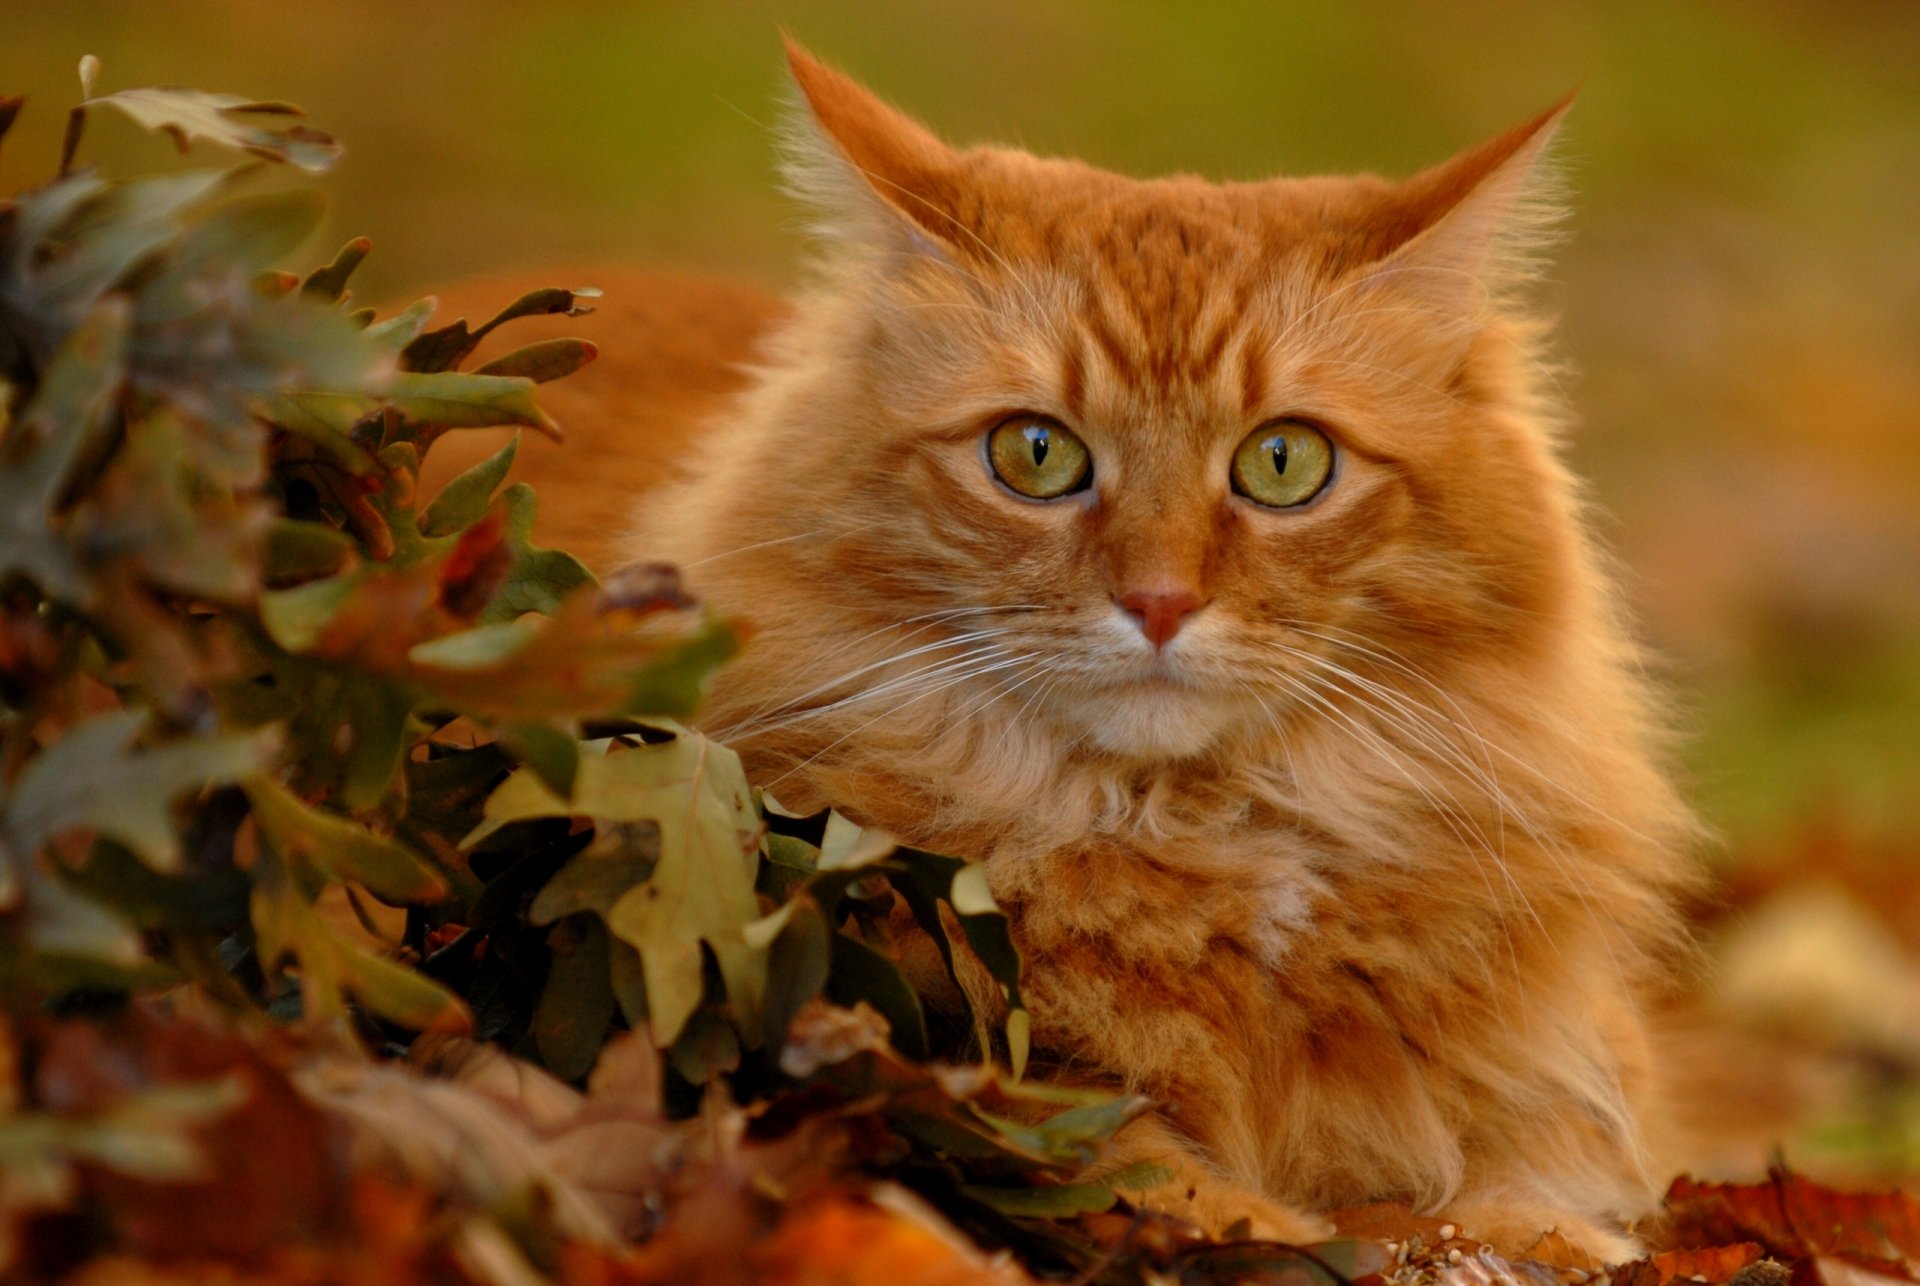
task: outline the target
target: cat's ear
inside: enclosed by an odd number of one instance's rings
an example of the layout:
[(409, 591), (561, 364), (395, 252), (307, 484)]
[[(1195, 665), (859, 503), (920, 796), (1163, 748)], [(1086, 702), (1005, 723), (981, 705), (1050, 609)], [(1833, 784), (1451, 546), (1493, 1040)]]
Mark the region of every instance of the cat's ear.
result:
[(1392, 188), (1373, 220), (1373, 258), (1362, 268), (1366, 281), (1420, 298), (1432, 307), (1479, 312), (1490, 296), (1498, 297), (1538, 276), (1545, 252), (1554, 244), (1563, 208), (1560, 182), (1550, 154), (1552, 142), (1572, 102), (1572, 94), (1540, 115)]
[(869, 248), (945, 256), (976, 237), (956, 215), (959, 169), (957, 153), (935, 135), (844, 74), (822, 63), (789, 38), (786, 52), (798, 100), (786, 131), (783, 168), (790, 188), (823, 216), (821, 231), (829, 237)]

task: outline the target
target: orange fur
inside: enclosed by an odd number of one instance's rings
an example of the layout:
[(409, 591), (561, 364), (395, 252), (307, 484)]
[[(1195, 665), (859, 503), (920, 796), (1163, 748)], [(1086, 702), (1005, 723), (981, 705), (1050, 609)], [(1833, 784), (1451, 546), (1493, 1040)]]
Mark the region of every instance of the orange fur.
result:
[[(1624, 1223), (1649, 1205), (1666, 1118), (1643, 1011), (1683, 954), (1672, 898), (1687, 881), (1694, 822), (1659, 768), (1660, 716), (1556, 443), (1562, 420), (1543, 346), (1547, 326), (1523, 298), (1551, 217), (1540, 160), (1561, 108), (1413, 179), (1135, 180), (1007, 149), (954, 149), (797, 49), (792, 68), (806, 104), (792, 139), (790, 179), (823, 218), (824, 270), (780, 325), (770, 304), (694, 364), (701, 377), (751, 357), (739, 394), (663, 429), (606, 426), (607, 450), (579, 464), (594, 486), (545, 498), (566, 507), (647, 487), (664, 443), (698, 445), (684, 478), (641, 499), (624, 555), (675, 560), (709, 604), (755, 623), (750, 651), (717, 679), (704, 725), (740, 747), (755, 778), (790, 806), (838, 805), (919, 845), (982, 858), (1026, 957), (1036, 1042), (1056, 1074), (1127, 1082), (1168, 1105), (1128, 1140), (1136, 1156), (1178, 1150), (1175, 1182), (1154, 1199), (1220, 1224), (1240, 1215), (1299, 1236), (1317, 1209), (1395, 1196), (1452, 1213), (1512, 1249), (1554, 1225), (1604, 1256), (1625, 1253)], [(1299, 511), (1263, 510), (1228, 490), (1228, 458), (1250, 429), (1286, 414), (1326, 424), (1341, 458), (1333, 484)], [(1092, 489), (1044, 505), (1013, 496), (988, 473), (981, 437), (1011, 411), (1041, 411), (1074, 428), (1096, 461)], [(1115, 602), (1139, 586), (1172, 587), (1205, 603), (1159, 651)], [(623, 391), (613, 418), (655, 411)]]

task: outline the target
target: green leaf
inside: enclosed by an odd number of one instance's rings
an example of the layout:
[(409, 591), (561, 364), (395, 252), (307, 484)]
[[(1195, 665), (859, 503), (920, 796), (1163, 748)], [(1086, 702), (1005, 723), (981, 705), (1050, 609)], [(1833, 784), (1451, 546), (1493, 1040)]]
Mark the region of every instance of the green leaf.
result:
[(573, 373), (598, 357), (598, 348), (589, 341), (570, 338), (555, 338), (534, 343), (512, 351), (477, 368), (475, 374), (524, 377), (539, 383), (562, 378)]
[(371, 250), (371, 241), (364, 237), (357, 237), (346, 243), (329, 264), (308, 274), (301, 286), (302, 294), (325, 303), (336, 303), (342, 298), (349, 278)]
[(604, 919), (615, 903), (627, 892), (649, 879), (660, 856), (660, 827), (651, 821), (599, 822), (594, 842), (570, 859), (541, 889), (528, 911), (528, 920), (535, 925), (550, 925), (567, 916), (588, 910)]
[(185, 870), (177, 874), (161, 874), (116, 842), (96, 842), (82, 866), (61, 873), (66, 884), (140, 930), (164, 930), (175, 933), (226, 933), (245, 920), (250, 882), (245, 873), (232, 866)]
[(893, 1044), (906, 1057), (920, 1061), (928, 1058), (929, 1044), (924, 1012), (919, 998), (891, 958), (843, 932), (832, 934), (829, 971), (825, 995), (837, 1005), (850, 1008), (864, 1000), (886, 1019)]
[(147, 713), (136, 709), (100, 714), (73, 728), (30, 761), (0, 808), (0, 838), (15, 853), (27, 858), (60, 832), (83, 827), (123, 844), (156, 869), (171, 870), (179, 865), (179, 843), (173, 827), (172, 802), (186, 792), (236, 782), (266, 764), (278, 739), (275, 730), (164, 742), (144, 749), (128, 748), (147, 726)]
[[(192, 285), (210, 276), (242, 275), (249, 277), (280, 262), (297, 250), (318, 226), (326, 204), (317, 192), (298, 189), (230, 200), (190, 223), (176, 240), (159, 273), (140, 290), (138, 314), (143, 324), (191, 313), (206, 304)], [(306, 300), (263, 301), (270, 305), (317, 306)]]
[(679, 643), (664, 657), (633, 674), (623, 711), (636, 715), (682, 717), (693, 714), (702, 703), (708, 678), (719, 665), (733, 657), (739, 651), (740, 639), (733, 627), (724, 621), (707, 620), (699, 631)]
[(741, 1044), (733, 1028), (714, 1014), (704, 1010), (694, 1014), (669, 1052), (669, 1057), (676, 1071), (692, 1085), (705, 1085), (721, 1075), (737, 1070), (741, 1063)]
[(558, 427), (534, 402), (534, 382), (524, 378), (453, 372), (425, 373), (401, 371), (384, 390), (383, 401), (415, 424), (451, 427), (481, 427), (516, 425), (531, 427), (558, 439)]
[(341, 784), (341, 802), (350, 810), (372, 809), (385, 798), (399, 772), (410, 744), (407, 725), (415, 704), (407, 692), (394, 684), (365, 681), (349, 685), (342, 695), (348, 711), (346, 723), (351, 740), (345, 755)]
[(314, 647), (325, 628), (351, 597), (360, 580), (359, 575), (351, 573), (263, 594), (259, 606), (262, 624), (274, 642), (289, 652), (301, 653)]
[(124, 370), (130, 309), (124, 299), (108, 298), (95, 307), (85, 323), (55, 352), (32, 399), (0, 441), (0, 581), (13, 572), (32, 578), (45, 593), (85, 607), (93, 592), (55, 522), (56, 507), (76, 463), (95, 447), (110, 429)]
[(284, 518), (276, 518), (268, 525), (263, 572), (270, 585), (287, 585), (335, 575), (353, 559), (355, 547), (350, 537), (329, 524)]
[(1088, 1213), (1099, 1213), (1110, 1209), (1117, 1200), (1115, 1192), (1106, 1184), (1094, 1182), (1013, 1187), (994, 1187), (978, 1185), (961, 1185), (960, 1192), (964, 1197), (977, 1201), (1002, 1214), (1019, 1217), (1054, 1219), (1065, 1219)]
[(273, 974), (290, 958), (298, 968), (303, 1012), (308, 1019), (322, 1022), (345, 1013), (343, 994), (350, 991), (373, 1013), (414, 1031), (470, 1031), (472, 1021), (464, 1004), (444, 988), (414, 970), (380, 958), (341, 938), (303, 897), (280, 857), (265, 859), (258, 867), (249, 906), (262, 968)]
[[(533, 545), (532, 532), (538, 507), (533, 489), (523, 482), (509, 486), (500, 498), (506, 542), (513, 559), (506, 579), (483, 614), (484, 621), (510, 620), (529, 611), (551, 616), (563, 599), (581, 587), (595, 583), (594, 575), (571, 554)], [(681, 709), (664, 705), (646, 713), (686, 713)], [(672, 687), (675, 676), (663, 676), (661, 686)], [(637, 700), (628, 708), (640, 708)]]
[(521, 722), (502, 725), (497, 731), (501, 741), (518, 761), (530, 768), (557, 793), (570, 796), (574, 788), (581, 756), (580, 744), (570, 729), (543, 724)]
[(647, 882), (624, 893), (606, 914), (611, 931), (641, 954), (652, 1033), (657, 1046), (670, 1046), (702, 1000), (704, 945), (719, 966), (734, 1026), (750, 1044), (760, 1041), (766, 951), (747, 942), (744, 928), (759, 915), (754, 889), (759, 823), (736, 755), (692, 733), (683, 733), (674, 740), (582, 759), (572, 799), (561, 799), (527, 769), (516, 773), (487, 799), (483, 823), (464, 842), (469, 848), (508, 822), (548, 816), (590, 816), (598, 822), (655, 822), (659, 829), (660, 856)]
[(547, 936), (550, 960), (547, 977), (533, 1016), (532, 1029), (541, 1061), (552, 1072), (566, 1081), (581, 1078), (592, 1068), (617, 1008), (610, 978), (610, 940), (604, 922), (590, 915), (572, 915), (555, 924)]
[[(20, 276), (15, 306), (27, 315), (58, 324), (70, 318), (75, 320), (135, 269), (179, 235), (184, 211), (209, 196), (230, 177), (222, 171), (194, 171), (81, 190), (88, 195), (43, 232), (58, 243), (59, 251)], [(24, 198), (23, 210), (49, 198), (45, 191)], [(22, 243), (31, 246), (40, 236), (28, 232)]]
[(88, 98), (81, 107), (107, 106), (118, 110), (143, 127), (169, 135), (183, 153), (194, 141), (203, 139), (260, 157), (316, 172), (330, 168), (344, 150), (330, 135), (300, 124), (276, 129), (249, 119), (260, 116), (303, 116), (302, 110), (287, 103), (251, 101), (243, 97), (178, 88), (157, 87), (126, 90), (114, 94)]
[(398, 841), (378, 835), (349, 819), (313, 808), (268, 776), (253, 776), (243, 784), (263, 834), (285, 858), (304, 857), (336, 879), (358, 881), (378, 897), (396, 903), (431, 901), (445, 896), (448, 890), (446, 879)]
[(437, 307), (437, 300), (430, 296), (415, 301), (391, 317), (367, 326), (366, 336), (385, 350), (398, 355), (417, 337)]
[(423, 536), (430, 538), (450, 536), (461, 532), (486, 513), (495, 492), (513, 465), (519, 440), (517, 432), (499, 451), (450, 480), (418, 516), (418, 528)]
[(255, 405), (257, 414), (267, 423), (324, 449), (340, 466), (355, 477), (374, 477), (382, 472), (375, 456), (350, 436), (361, 421), (379, 411), (379, 401), (368, 393), (294, 390), (259, 398)]
[(768, 966), (768, 985), (765, 1003), (763, 1040), (768, 1047), (779, 1047), (794, 1017), (806, 1003), (823, 993), (831, 970), (833, 932), (816, 900), (803, 893), (784, 905), (775, 915), (780, 919), (777, 934), (772, 940)]
[(119, 565), (138, 569), (147, 583), (197, 598), (236, 605), (251, 598), (258, 588), (258, 525), (266, 516), (266, 502), (207, 487), (194, 466), (190, 430), (181, 416), (167, 407), (156, 407), (128, 425), (121, 447), (75, 512), (69, 525), (73, 540), (91, 567)]
[(409, 343), (401, 355), (401, 369), (422, 372), (438, 372), (452, 369), (468, 356), (485, 336), (500, 325), (527, 316), (562, 313), (576, 317), (592, 310), (576, 305), (577, 298), (598, 296), (600, 292), (591, 288), (571, 291), (557, 288), (548, 288), (531, 292), (514, 301), (477, 329), (470, 329), (463, 318), (447, 326), (421, 335)]

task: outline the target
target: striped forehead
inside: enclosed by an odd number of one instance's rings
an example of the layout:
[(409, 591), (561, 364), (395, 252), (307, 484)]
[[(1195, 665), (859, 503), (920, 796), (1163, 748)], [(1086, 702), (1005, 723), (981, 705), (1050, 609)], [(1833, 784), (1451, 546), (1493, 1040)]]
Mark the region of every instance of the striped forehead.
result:
[(1048, 222), (1041, 260), (1071, 293), (1072, 305), (1057, 322), (1065, 408), (1077, 416), (1096, 389), (1116, 394), (1131, 403), (1159, 409), (1203, 405), (1222, 410), (1257, 404), (1263, 394), (1255, 333), (1263, 327), (1256, 303), (1263, 277), (1255, 238), (1216, 219), (1196, 219), (1164, 204), (1144, 202), (1127, 209), (1099, 211), (1098, 217)]

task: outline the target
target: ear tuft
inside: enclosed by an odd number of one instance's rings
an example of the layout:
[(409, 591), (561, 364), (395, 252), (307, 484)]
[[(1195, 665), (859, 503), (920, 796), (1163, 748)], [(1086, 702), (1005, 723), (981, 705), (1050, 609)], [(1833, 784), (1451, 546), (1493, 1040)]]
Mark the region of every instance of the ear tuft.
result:
[(958, 157), (943, 141), (845, 74), (822, 63), (789, 37), (784, 44), (797, 99), (783, 136), (783, 172), (790, 190), (824, 217), (820, 230), (831, 239), (858, 243), (868, 247), (937, 255), (967, 234), (954, 215)]
[(1477, 297), (1506, 294), (1538, 277), (1546, 255), (1558, 240), (1558, 227), (1564, 211), (1563, 183), (1551, 156), (1551, 145), (1574, 99), (1571, 93), (1547, 111), (1397, 186), (1375, 224), (1375, 251), (1367, 268), (1370, 277), (1425, 277), (1411, 286), (1427, 294), (1448, 289), (1446, 282), (1470, 283)]

